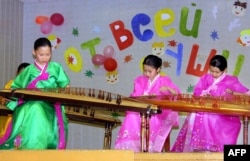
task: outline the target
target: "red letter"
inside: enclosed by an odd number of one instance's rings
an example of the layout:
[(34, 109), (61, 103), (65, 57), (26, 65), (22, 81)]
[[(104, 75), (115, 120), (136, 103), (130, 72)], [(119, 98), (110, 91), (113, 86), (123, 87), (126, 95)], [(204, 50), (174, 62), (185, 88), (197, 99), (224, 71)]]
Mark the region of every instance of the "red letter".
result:
[(128, 30), (124, 28), (124, 23), (121, 21), (116, 21), (112, 23), (111, 22), (110, 27), (112, 32), (118, 46), (120, 50), (126, 49), (127, 48), (132, 45), (133, 41), (133, 37), (132, 33)]
[(212, 49), (207, 60), (206, 61), (205, 65), (203, 70), (201, 70), (201, 64), (197, 64), (196, 69), (195, 69), (194, 65), (195, 67), (195, 62), (197, 55), (199, 47), (197, 44), (194, 44), (191, 52), (191, 56), (190, 56), (188, 65), (186, 71), (186, 73), (191, 75), (200, 76), (201, 76), (208, 72), (210, 60), (216, 53), (216, 50), (214, 49)]

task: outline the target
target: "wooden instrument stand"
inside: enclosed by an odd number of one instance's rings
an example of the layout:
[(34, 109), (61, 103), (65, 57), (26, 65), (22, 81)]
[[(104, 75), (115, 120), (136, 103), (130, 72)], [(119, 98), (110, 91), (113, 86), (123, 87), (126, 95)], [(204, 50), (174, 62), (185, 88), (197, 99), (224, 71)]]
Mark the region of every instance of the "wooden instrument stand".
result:
[(66, 114), (68, 118), (71, 122), (86, 123), (92, 125), (96, 125), (101, 126), (105, 128), (104, 138), (103, 149), (111, 149), (112, 135), (112, 131), (115, 126), (119, 126), (121, 123), (120, 119), (112, 117), (112, 113), (107, 111), (93, 111), (83, 108), (78, 107), (74, 107), (66, 106), (65, 109)]

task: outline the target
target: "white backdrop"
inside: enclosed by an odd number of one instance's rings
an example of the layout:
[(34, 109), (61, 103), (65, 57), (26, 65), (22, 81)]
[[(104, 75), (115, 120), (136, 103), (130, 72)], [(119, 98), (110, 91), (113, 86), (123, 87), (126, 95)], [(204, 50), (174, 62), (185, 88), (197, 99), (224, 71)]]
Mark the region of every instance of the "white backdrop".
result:
[[(210, 54), (227, 54), (229, 63), (228, 73), (238, 76), (242, 83), (250, 88), (250, 80), (248, 66), (250, 59), (248, 46), (243, 46), (236, 40), (240, 38), (242, 31), (249, 31), (249, 10), (246, 6), (245, 12), (240, 16), (233, 13), (235, 6), (233, 0), (212, 0), (208, 1), (194, 0), (177, 1), (173, 0), (160, 0), (156, 1), (144, 0), (118, 0), (114, 1), (106, 0), (99, 1), (99, 0), (84, 1), (80, 0), (57, 0), (49, 2), (29, 3), (24, 3), (24, 38), (23, 61), (34, 62), (31, 54), (34, 40), (39, 37), (44, 36), (49, 37), (56, 36), (60, 42), (57, 47), (53, 52), (53, 60), (61, 63), (71, 79), (71, 86), (78, 87), (84, 87), (100, 89), (127, 96), (131, 93), (133, 85), (133, 80), (137, 75), (141, 74), (140, 62), (148, 54), (152, 54), (154, 49), (162, 51), (162, 57), (164, 64), (162, 70), (162, 74), (169, 75), (172, 79), (180, 88), (183, 93), (191, 93), (193, 86), (201, 75), (208, 71), (203, 69)], [(97, 140), (102, 139), (102, 129), (87, 127), (78, 128), (80, 125), (69, 125), (73, 132), (70, 133), (70, 148), (102, 148), (102, 143), (93, 143)], [(114, 51), (112, 57), (118, 66), (113, 66), (114, 71), (110, 71), (104, 68), (104, 62), (98, 67), (92, 62), (92, 58), (97, 54), (105, 55), (104, 49), (111, 46)], [(63, 24), (57, 26), (51, 23), (47, 26), (43, 24), (36, 23), (36, 19), (40, 16), (44, 16), (50, 18), (54, 13), (58, 13), (63, 16)], [(88, 135), (91, 139), (81, 143), (71, 140), (77, 136)], [(106, 75), (111, 76), (118, 77), (118, 81), (112, 84), (107, 82)], [(41, 33), (41, 27), (47, 28), (48, 33)], [(173, 131), (173, 141), (178, 130)], [(88, 44), (86, 49), (82, 48), (83, 44)], [(86, 130), (89, 128), (92, 130), (90, 135)], [(70, 65), (69, 58), (74, 58)], [(115, 137), (117, 128), (114, 132), (113, 141)], [(48, 29), (51, 24), (53, 29)], [(248, 35), (242, 38), (248, 38)], [(201, 65), (199, 70), (198, 64)], [(93, 133), (98, 134), (94, 136)]]

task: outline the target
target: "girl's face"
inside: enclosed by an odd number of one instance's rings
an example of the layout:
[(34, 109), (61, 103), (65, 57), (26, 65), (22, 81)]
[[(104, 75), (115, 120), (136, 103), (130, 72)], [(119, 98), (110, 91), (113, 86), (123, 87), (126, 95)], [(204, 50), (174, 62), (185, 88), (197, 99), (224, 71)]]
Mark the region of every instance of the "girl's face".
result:
[(147, 65), (144, 64), (143, 67), (143, 74), (148, 77), (151, 81), (157, 76), (160, 70), (160, 68), (157, 69), (151, 66)]
[(51, 48), (48, 46), (42, 46), (37, 49), (33, 51), (33, 54), (36, 59), (37, 63), (41, 65), (45, 65), (47, 63), (51, 60), (52, 53), (51, 52)]
[(220, 77), (224, 72), (225, 71), (222, 71), (217, 67), (210, 66), (209, 70), (212, 76), (216, 79)]

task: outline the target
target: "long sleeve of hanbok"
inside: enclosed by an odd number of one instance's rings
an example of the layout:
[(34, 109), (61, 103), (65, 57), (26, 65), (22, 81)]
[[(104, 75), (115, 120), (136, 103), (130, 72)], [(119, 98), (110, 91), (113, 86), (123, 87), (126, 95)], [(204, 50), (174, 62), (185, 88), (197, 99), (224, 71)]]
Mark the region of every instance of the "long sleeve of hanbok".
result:
[[(27, 68), (23, 70), (13, 81), (10, 87), (11, 89), (26, 88), (27, 85), (30, 80), (29, 79), (29, 74), (27, 74), (31, 71)], [(20, 98), (19, 100), (16, 98), (12, 98), (12, 100), (7, 102), (6, 106), (11, 110), (14, 110), (18, 105), (20, 101)]]
[(208, 90), (207, 89), (211, 84), (212, 86), (213, 80), (213, 78), (208, 75), (203, 75), (205, 76), (202, 76), (196, 85), (195, 85), (193, 93), (195, 96), (199, 96), (203, 95), (204, 90)]

